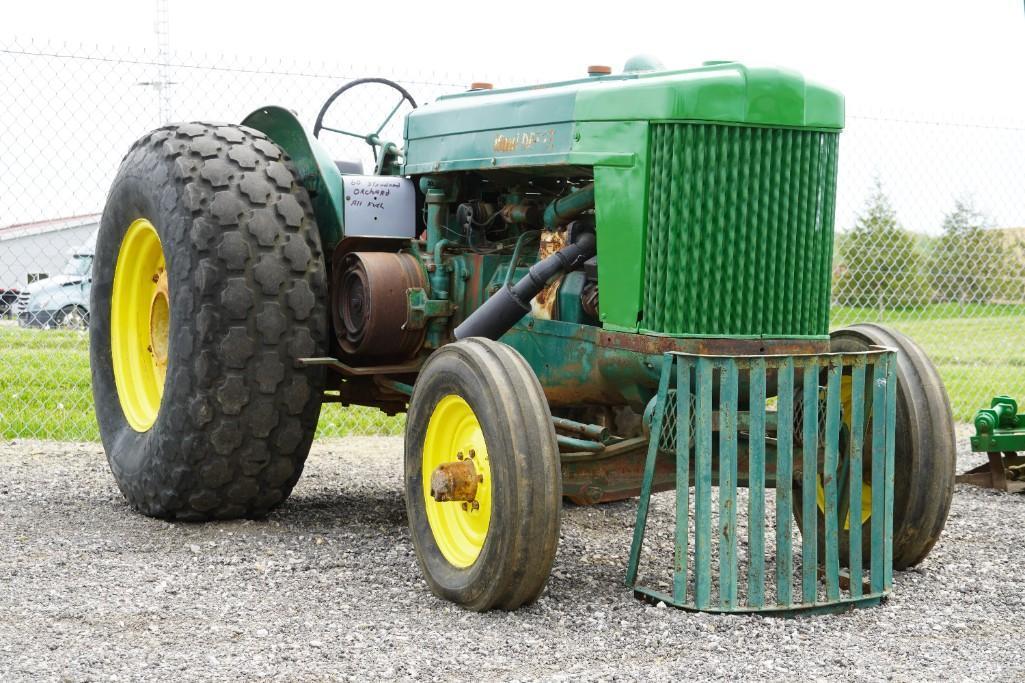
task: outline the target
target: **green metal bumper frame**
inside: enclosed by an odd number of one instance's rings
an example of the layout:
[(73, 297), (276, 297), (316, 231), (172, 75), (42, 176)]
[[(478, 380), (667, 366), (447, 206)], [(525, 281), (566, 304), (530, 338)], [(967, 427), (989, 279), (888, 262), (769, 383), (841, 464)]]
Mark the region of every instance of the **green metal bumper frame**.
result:
[[(891, 591), (896, 367), (896, 352), (877, 347), (864, 353), (760, 356), (711, 356), (668, 352), (663, 359), (626, 581), (637, 597), (695, 611), (784, 615), (836, 611), (880, 603)], [(671, 589), (660, 590), (638, 584), (638, 573), (649, 508), (656, 460), (659, 452), (676, 454), (675, 534)], [(737, 488), (747, 485), (747, 586), (739, 585)], [(775, 547), (766, 549), (765, 489), (775, 488)], [(871, 469), (871, 515), (863, 531), (861, 514), (845, 515), (848, 510), (862, 511), (863, 479)], [(795, 557), (792, 528), (795, 494), (800, 496), (800, 555)], [(766, 409), (767, 375), (775, 375), (778, 393), (774, 412)], [(740, 381), (749, 382), (750, 398), (748, 411), (737, 410)], [(841, 528), (848, 544), (848, 569), (841, 571), (840, 550)], [(718, 473), (718, 513), (713, 525), (713, 471)], [(773, 565), (774, 600), (767, 597), (767, 560)], [(863, 559), (863, 532), (870, 533), (870, 556)], [(797, 595), (793, 589), (796, 563), (800, 565)], [(849, 376), (849, 399), (841, 389), (845, 376)], [(718, 581), (713, 576), (713, 555), (717, 555)], [(747, 472), (737, 471), (745, 459)], [(842, 414), (843, 402), (851, 414)]]

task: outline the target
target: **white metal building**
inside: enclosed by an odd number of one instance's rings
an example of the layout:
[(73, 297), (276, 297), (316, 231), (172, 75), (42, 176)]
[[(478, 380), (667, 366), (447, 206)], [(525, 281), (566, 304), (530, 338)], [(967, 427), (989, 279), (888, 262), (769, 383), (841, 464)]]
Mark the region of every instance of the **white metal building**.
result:
[(0, 227), (0, 289), (20, 288), (39, 276), (52, 276), (60, 273), (71, 256), (83, 249), (91, 251), (101, 214), (83, 215)]

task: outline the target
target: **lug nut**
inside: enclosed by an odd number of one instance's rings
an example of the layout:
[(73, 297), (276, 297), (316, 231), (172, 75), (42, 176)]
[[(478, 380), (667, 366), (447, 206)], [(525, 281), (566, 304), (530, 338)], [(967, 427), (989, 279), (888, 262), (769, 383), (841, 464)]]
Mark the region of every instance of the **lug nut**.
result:
[(479, 501), (474, 500), (472, 503), (472, 509), (474, 510), (478, 510), (480, 506), (478, 502)]
[(468, 510), (468, 504), (465, 502), (464, 501), (461, 505), (461, 506), (464, 511)]
[(461, 451), (459, 452), (458, 452), (456, 457), (458, 461), (459, 460), (463, 460), (464, 459), (464, 455)]
[(475, 458), (476, 454), (474, 449), (470, 449), (469, 452), (469, 457), (471, 458)]

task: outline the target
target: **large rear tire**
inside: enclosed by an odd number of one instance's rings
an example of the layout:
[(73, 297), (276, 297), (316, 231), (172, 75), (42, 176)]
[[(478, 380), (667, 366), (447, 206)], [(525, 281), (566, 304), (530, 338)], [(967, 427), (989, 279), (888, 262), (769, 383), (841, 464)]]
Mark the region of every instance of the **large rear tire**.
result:
[(323, 370), (298, 366), (297, 359), (324, 354), (327, 336), (325, 266), (309, 199), (284, 151), (256, 130), (234, 125), (191, 123), (160, 128), (139, 140), (124, 159), (108, 196), (96, 245), (90, 312), (90, 355), (94, 398), (101, 437), (116, 483), (131, 504), (146, 515), (191, 520), (262, 516), (288, 496), (301, 473), (314, 434), (321, 405)]
[[(544, 589), (557, 551), (561, 509), (561, 474), (556, 437), (547, 400), (533, 371), (520, 354), (505, 344), (480, 338), (471, 338), (443, 346), (430, 357), (417, 379), (410, 402), (405, 439), (405, 489), (408, 518), (418, 561), (434, 594), (470, 609), (481, 611), (496, 608), (511, 610), (535, 601)], [(442, 488), (455, 483), (454, 491), (468, 484), (471, 494), (442, 501)], [(465, 482), (436, 480), (438, 470), (469, 473)]]

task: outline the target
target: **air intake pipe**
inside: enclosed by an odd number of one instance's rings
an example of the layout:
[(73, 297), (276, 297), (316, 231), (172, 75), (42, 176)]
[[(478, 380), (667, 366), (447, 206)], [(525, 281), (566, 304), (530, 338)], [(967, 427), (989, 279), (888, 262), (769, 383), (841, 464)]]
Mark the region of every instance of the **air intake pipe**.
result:
[(471, 337), (485, 337), (496, 341), (531, 310), (531, 300), (554, 278), (577, 269), (596, 253), (596, 237), (594, 232), (581, 232), (573, 243), (563, 248), (532, 266), (526, 275), (513, 285), (502, 287), (457, 327), (454, 332), (456, 339)]

